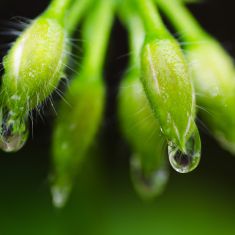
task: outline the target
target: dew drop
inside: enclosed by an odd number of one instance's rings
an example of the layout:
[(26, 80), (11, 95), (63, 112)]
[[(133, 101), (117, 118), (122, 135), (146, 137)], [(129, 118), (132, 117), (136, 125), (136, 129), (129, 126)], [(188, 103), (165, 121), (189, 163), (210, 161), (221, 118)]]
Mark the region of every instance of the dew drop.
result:
[(169, 143), (168, 148), (169, 160), (171, 165), (177, 172), (182, 173), (187, 173), (193, 171), (198, 165), (200, 161), (201, 155), (201, 147), (200, 136), (198, 132), (197, 127), (191, 136), (186, 143), (184, 152), (183, 150), (182, 152), (178, 147), (178, 146), (171, 142)]
[(56, 186), (52, 186), (51, 190), (52, 200), (53, 205), (57, 208), (63, 208), (65, 205), (69, 196), (70, 192), (69, 188), (68, 187)]
[(140, 196), (142, 198), (147, 200), (152, 199), (156, 197), (162, 193), (168, 181), (169, 175), (168, 168), (167, 168), (165, 163), (160, 166), (147, 174), (143, 171), (143, 167), (142, 169), (140, 158), (136, 155), (134, 155), (131, 159), (130, 169), (132, 182), (134, 186), (135, 189)]
[(10, 112), (2, 118), (1, 127), (0, 143), (0, 147), (3, 151), (8, 152), (15, 152), (19, 150), (23, 147), (27, 140), (28, 136), (28, 126), (26, 121), (20, 119), (14, 118), (14, 114), (13, 116)]

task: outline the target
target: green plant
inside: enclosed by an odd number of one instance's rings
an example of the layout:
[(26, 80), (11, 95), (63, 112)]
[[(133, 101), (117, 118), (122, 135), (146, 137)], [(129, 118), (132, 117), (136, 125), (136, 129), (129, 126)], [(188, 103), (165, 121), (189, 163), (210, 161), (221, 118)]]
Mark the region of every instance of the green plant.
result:
[[(0, 132), (1, 138), (0, 146), (2, 150), (10, 152), (19, 150), (27, 140), (28, 132), (27, 124), (30, 113), (41, 106), (57, 87), (61, 79), (65, 75), (73, 49), (70, 39), (82, 18), (82, 42), (83, 52), (80, 66), (73, 70), (74, 74), (64, 95), (67, 104), (62, 100), (58, 107), (58, 116), (55, 121), (52, 144), (52, 157), (51, 188), (54, 204), (60, 208), (64, 205), (71, 191), (78, 172), (86, 159), (88, 151), (95, 139), (101, 123), (105, 105), (106, 93), (103, 70), (108, 41), (116, 14), (127, 29), (131, 52), (128, 69), (121, 83), (118, 98), (118, 108), (121, 132), (131, 147), (132, 154), (130, 162), (132, 180), (137, 192), (144, 198), (153, 198), (162, 192), (167, 182), (169, 174), (166, 158), (165, 147), (168, 146), (168, 155), (172, 168), (181, 173), (188, 173), (198, 166), (201, 156), (201, 145), (199, 132), (195, 122), (197, 105), (210, 112), (199, 112), (216, 138), (227, 148), (234, 153), (235, 105), (235, 96), (234, 68), (230, 58), (217, 42), (200, 27), (183, 5), (187, 1), (175, 0), (102, 0), (53, 0), (47, 9), (31, 23), (22, 33), (4, 58), (4, 72), (1, 90), (2, 91), (0, 116), (1, 126)], [(158, 11), (157, 5), (163, 10), (179, 32), (183, 32), (187, 48), (186, 57), (179, 43), (171, 34), (164, 24)], [(195, 60), (198, 66), (192, 67), (192, 75), (189, 64)]]
[(56, 206), (63, 206), (70, 191), (75, 177), (87, 153), (89, 148), (93, 141), (100, 125), (104, 108), (105, 100), (105, 88), (103, 80), (102, 70), (106, 49), (107, 42), (113, 18), (113, 3), (102, 0), (93, 4), (91, 11), (87, 16), (83, 27), (84, 53), (82, 68), (73, 78), (65, 95), (66, 102), (61, 102), (54, 130), (52, 151), (54, 170), (53, 174), (52, 187), (53, 200)]
[(120, 8), (120, 15), (129, 32), (130, 50), (132, 52), (130, 56), (129, 67), (120, 85), (119, 97), (119, 112), (120, 126), (124, 136), (130, 145), (131, 146), (132, 154), (130, 161), (131, 175), (132, 181), (136, 190), (142, 198), (147, 199), (154, 198), (162, 192), (168, 180), (169, 176), (168, 167), (166, 163), (167, 158), (165, 152), (166, 142), (161, 132), (159, 123), (154, 114), (149, 104), (140, 80), (141, 73), (140, 56), (145, 36), (144, 28), (140, 18), (134, 9), (133, 9), (124, 2)]
[(235, 137), (234, 133), (235, 127), (234, 110), (235, 102), (235, 72), (233, 60), (217, 41), (207, 33), (201, 27), (190, 13), (180, 1), (172, 0), (157, 0), (159, 5), (169, 18), (177, 30), (182, 33), (182, 38), (185, 45), (185, 50), (189, 63), (191, 64), (192, 76), (197, 96), (197, 101), (200, 115), (202, 119), (213, 134), (219, 141), (223, 147), (234, 153), (235, 149)]

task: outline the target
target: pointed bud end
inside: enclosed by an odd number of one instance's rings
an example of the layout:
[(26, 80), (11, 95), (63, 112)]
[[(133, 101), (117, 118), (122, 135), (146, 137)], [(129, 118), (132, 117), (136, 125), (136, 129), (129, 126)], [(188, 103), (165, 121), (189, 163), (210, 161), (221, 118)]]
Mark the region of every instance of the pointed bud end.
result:
[(131, 160), (131, 166), (130, 164), (131, 170), (131, 176), (132, 182), (136, 191), (141, 198), (146, 201), (154, 200), (157, 196), (161, 195), (165, 188), (169, 178), (169, 173), (164, 161), (162, 165), (161, 165), (151, 172), (145, 173), (147, 172), (143, 172), (143, 169), (141, 165), (140, 158), (136, 155), (134, 155)]

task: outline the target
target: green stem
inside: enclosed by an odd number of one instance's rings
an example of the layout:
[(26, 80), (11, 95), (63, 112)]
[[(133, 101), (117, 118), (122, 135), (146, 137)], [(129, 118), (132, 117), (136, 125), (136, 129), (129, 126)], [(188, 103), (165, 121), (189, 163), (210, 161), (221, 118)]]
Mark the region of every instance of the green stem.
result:
[(140, 57), (144, 41), (145, 37), (145, 33), (144, 28), (142, 22), (137, 16), (131, 18), (128, 25), (129, 37), (129, 41), (131, 53), (130, 62), (130, 66), (140, 66)]
[(64, 24), (65, 18), (67, 12), (71, 2), (73, 1), (71, 0), (52, 0), (48, 8), (44, 14), (44, 16), (49, 17), (51, 18), (56, 19), (62, 24)]
[(133, 6), (130, 1), (120, 1), (119, 5), (118, 6), (118, 13), (121, 20), (125, 25), (128, 30), (129, 35), (130, 55), (130, 62), (129, 67), (133, 67), (140, 66), (140, 56), (143, 44), (145, 37), (145, 32), (143, 23), (137, 11), (133, 7)]
[(112, 26), (114, 15), (113, 2), (109, 0), (110, 1), (104, 0), (100, 0), (95, 3), (94, 9), (91, 9), (91, 13), (88, 15), (83, 28), (83, 33), (84, 47), (85, 53), (83, 61), (83, 70), (89, 75), (91, 75), (91, 79), (100, 75), (101, 74), (107, 47), (109, 37)]
[(159, 6), (165, 13), (169, 18), (172, 23), (179, 32), (182, 33), (183, 38), (187, 40), (188, 41), (193, 41), (205, 38), (206, 33), (205, 32), (201, 27), (197, 21), (188, 10), (181, 1), (177, 0), (155, 0), (158, 4)]
[(70, 8), (70, 9), (67, 21), (68, 21), (67, 25), (66, 27), (70, 35), (71, 34), (72, 34), (76, 28), (76, 27), (86, 11), (90, 5), (92, 1), (93, 0), (75, 0), (75, 1)]
[(135, 3), (140, 15), (141, 15), (142, 19), (144, 23), (146, 32), (149, 37), (151, 37), (151, 36), (160, 38), (163, 37), (163, 38), (168, 37), (170, 35), (164, 24), (156, 7), (152, 0), (134, 0), (134, 4)]

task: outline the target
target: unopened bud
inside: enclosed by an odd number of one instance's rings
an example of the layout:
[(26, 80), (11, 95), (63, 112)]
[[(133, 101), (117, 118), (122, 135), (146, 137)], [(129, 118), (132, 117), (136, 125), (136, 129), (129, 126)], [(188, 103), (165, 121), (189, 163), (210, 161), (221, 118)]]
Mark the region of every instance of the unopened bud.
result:
[(144, 45), (142, 55), (142, 80), (145, 90), (154, 112), (159, 120), (160, 125), (164, 134), (170, 142), (174, 142), (183, 152), (186, 148), (186, 143), (192, 133), (196, 127), (194, 122), (195, 114), (195, 102), (194, 91), (191, 82), (187, 65), (183, 54), (177, 42), (172, 39), (167, 39), (159, 40), (155, 39), (148, 42)]
[(235, 152), (235, 71), (233, 62), (231, 58), (220, 45), (220, 44), (211, 38), (207, 38), (202, 43), (194, 44), (187, 47), (188, 57), (192, 67), (193, 79), (197, 95), (197, 101), (200, 113), (203, 120), (219, 141), (232, 152)]
[(63, 73), (65, 60), (66, 40), (66, 35), (64, 29), (57, 21), (42, 16), (32, 22), (32, 23), (22, 34), (17, 40), (4, 59), (4, 67), (5, 71), (3, 79), (2, 89), (4, 93), (4, 101), (8, 109), (12, 109), (16, 112), (30, 111), (32, 109), (43, 102), (52, 92), (56, 87)]
[[(80, 168), (85, 157), (95, 137), (100, 126), (103, 112), (104, 104), (105, 91), (103, 83), (100, 78), (92, 80), (87, 79), (83, 77), (80, 77), (73, 80), (65, 96), (66, 102), (61, 103), (58, 114), (54, 130), (52, 151), (53, 171), (52, 194), (55, 206), (57, 206), (57, 199), (58, 192), (63, 192), (68, 195), (60, 195), (60, 198), (64, 198), (66, 200), (72, 188), (75, 176)], [(62, 205), (66, 202), (60, 200), (60, 204)]]
[(130, 145), (132, 153), (132, 156), (130, 162), (131, 172), (131, 176), (134, 186), (134, 187), (140, 196), (145, 199), (151, 199), (162, 193), (167, 183), (169, 175), (168, 169), (166, 164), (167, 160), (166, 153), (164, 152), (166, 145), (166, 141), (160, 130), (160, 125), (153, 113), (143, 89), (139, 76), (140, 76), (138, 71), (132, 70), (123, 80), (121, 84), (119, 96), (119, 109), (120, 125), (125, 138)]

